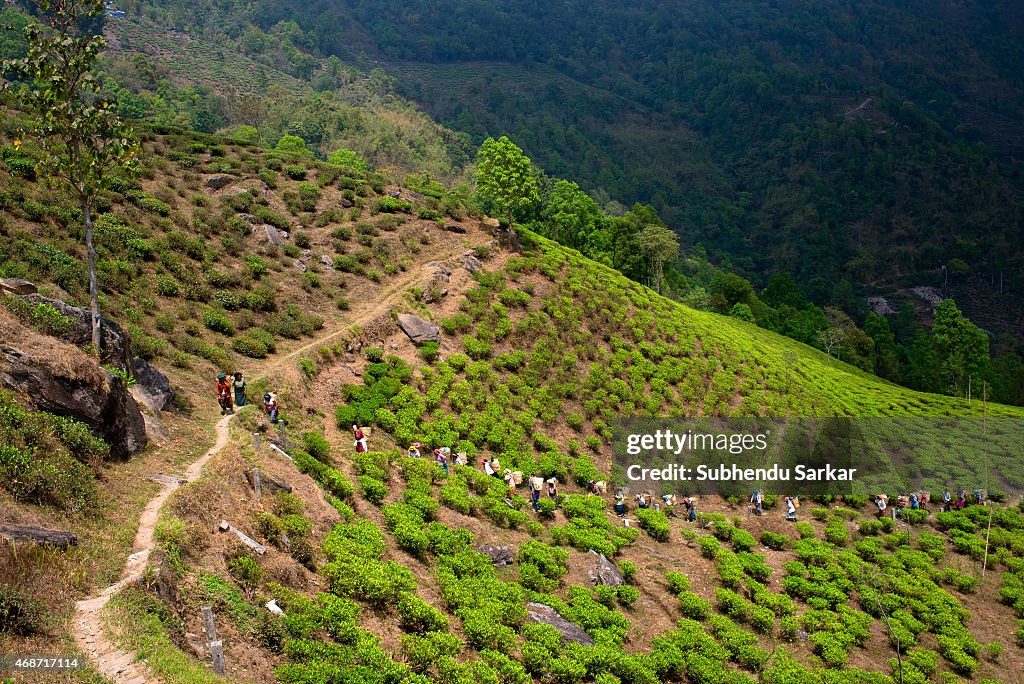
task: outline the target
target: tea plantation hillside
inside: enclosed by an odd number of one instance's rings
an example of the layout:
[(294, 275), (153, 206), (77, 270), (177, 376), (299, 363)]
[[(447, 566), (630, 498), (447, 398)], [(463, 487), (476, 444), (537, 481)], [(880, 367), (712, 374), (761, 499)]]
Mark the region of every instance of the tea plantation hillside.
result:
[[(131, 549), (141, 507), (159, 488), (150, 475), (181, 475), (211, 444), (209, 429), (219, 413), (212, 385), (217, 372), (245, 371), (251, 399), (276, 390), (284, 419), (274, 428), (256, 405), (240, 408), (200, 478), (176, 489), (159, 512), (149, 568), (105, 605), (105, 639), (144, 663), (153, 682), (502, 682), (873, 683), (908, 682), (1018, 682), (1024, 665), (1018, 619), (1024, 617), (1024, 518), (1016, 508), (972, 506), (955, 513), (908, 512), (906, 520), (877, 519), (865, 496), (805, 501), (797, 524), (787, 523), (772, 499), (763, 517), (748, 519), (745, 506), (713, 497), (701, 501), (695, 522), (650, 509), (614, 516), (610, 496), (586, 496), (589, 480), (611, 480), (610, 425), (618, 416), (978, 416), (980, 402), (913, 392), (882, 381), (805, 346), (734, 319), (684, 308), (573, 252), (522, 229), (516, 237), (467, 209), (468, 198), (426, 178), (340, 166), (239, 141), (163, 128), (143, 129), (139, 178), (124, 178), (106, 195), (97, 227), (102, 310), (131, 334), (133, 350), (167, 373), (180, 398), (161, 417), (168, 434), (129, 462), (110, 462), (102, 444), (74, 425), (31, 411), (31, 397), (0, 396), (0, 521), (59, 527), (79, 533), (77, 549), (0, 546), (0, 652), (72, 652), (77, 628), (74, 602), (114, 584)], [(74, 212), (60, 192), (34, 176), (32, 141), (14, 143), (17, 113), (5, 112), (0, 151), (0, 276), (30, 279), (47, 297), (85, 301), (84, 254)], [(941, 474), (971, 489), (985, 477), (1012, 500), (1024, 486), (1017, 462), (982, 463), (966, 454)], [(61, 335), (60, 321), (8, 294), (1, 319), (15, 340)], [(524, 485), (514, 492), (478, 467), (485, 455), (509, 468), (555, 480), (556, 494), (531, 507)], [(214, 675), (199, 613), (211, 605), (227, 662), (226, 678)], [(405, 313), (437, 324), (439, 341), (414, 345), (396, 322)], [(610, 559), (625, 582), (595, 585), (589, 576), (599, 557)], [(469, 465), (436, 465), (429, 450), (441, 446), (468, 453)], [(370, 427), (369, 453), (353, 453), (351, 425)], [(95, 668), (122, 682), (106, 650), (88, 654)], [(1024, 417), (1024, 409), (989, 404), (992, 420)], [(218, 526), (223, 520), (264, 547), (262, 554)], [(264, 477), (259, 498), (249, 482), (255, 467)], [(529, 614), (546, 615), (573, 640)], [(419, 441), (425, 458), (404, 455)], [(40, 486), (26, 494), (25, 472)], [(78, 681), (105, 681), (95, 670)]]

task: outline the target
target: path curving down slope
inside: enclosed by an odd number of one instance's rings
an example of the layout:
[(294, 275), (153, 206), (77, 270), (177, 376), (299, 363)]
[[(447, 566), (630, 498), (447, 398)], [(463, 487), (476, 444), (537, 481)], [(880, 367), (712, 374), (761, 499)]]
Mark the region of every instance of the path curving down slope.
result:
[[(77, 602), (71, 630), (76, 644), (92, 665), (115, 684), (140, 684), (160, 681), (132, 651), (118, 648), (104, 634), (102, 612), (111, 596), (143, 576), (154, 544), (154, 529), (161, 509), (167, 499), (182, 483), (178, 481), (165, 482), (161, 491), (146, 505), (141, 514), (137, 535), (120, 580), (95, 596)], [(283, 368), (286, 363), (346, 333), (354, 323), (363, 324), (385, 314), (398, 301), (409, 286), (424, 278), (423, 273), (414, 269), (389, 284), (386, 290), (371, 284), (352, 299), (366, 303), (362, 307), (354, 307), (351, 317), (336, 322), (331, 328), (323, 330), (315, 339), (269, 362), (259, 369), (258, 377), (266, 377)], [(204, 455), (187, 468), (184, 480), (191, 483), (199, 478), (206, 463), (228, 444), (230, 415), (221, 418), (215, 425), (216, 442)], [(454, 252), (449, 245), (437, 245), (431, 258), (444, 258)]]
[[(144, 663), (136, 661), (136, 653), (115, 647), (104, 634), (102, 612), (111, 596), (143, 576), (154, 544), (154, 530), (161, 508), (169, 496), (183, 484), (179, 479), (164, 483), (160, 492), (146, 504), (140, 516), (138, 531), (121, 577), (116, 583), (103, 590), (97, 595), (77, 602), (72, 630), (76, 643), (86, 657), (103, 675), (116, 684), (142, 684), (149, 681), (159, 681), (146, 670)], [(203, 466), (227, 445), (229, 437), (229, 423), (231, 416), (227, 414), (215, 424), (216, 439), (214, 444), (206, 453), (187, 468), (184, 480), (190, 482), (197, 480), (201, 474)]]

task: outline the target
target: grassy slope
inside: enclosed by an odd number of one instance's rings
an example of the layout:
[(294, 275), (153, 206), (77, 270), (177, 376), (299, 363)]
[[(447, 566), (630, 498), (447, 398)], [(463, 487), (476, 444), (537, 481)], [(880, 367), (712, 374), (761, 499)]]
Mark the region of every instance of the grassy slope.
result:
[(344, 86), (338, 90), (315, 93), (310, 83), (237, 53), (223, 51), (217, 44), (182, 33), (172, 33), (131, 19), (107, 22), (108, 54), (125, 58), (139, 52), (169, 72), (171, 82), (178, 87), (202, 86), (230, 99), (236, 95), (256, 95), (264, 98), (266, 107), (264, 125), (268, 136), (287, 132), (295, 121), (313, 122), (320, 126), (324, 136), (322, 151), (325, 155), (341, 147), (356, 151), (374, 166), (409, 172), (426, 172), (436, 177), (459, 180), (468, 158), (466, 151), (454, 152), (450, 148), (457, 147), (455, 133), (438, 124), (412, 104), (394, 94), (389, 84), (358, 74), (349, 74)]
[[(423, 367), (402, 335), (389, 326), (388, 309), (415, 311), (438, 319), (445, 329), (446, 361), (420, 370), (414, 383), (425, 402), (391, 432), (375, 432), (374, 448), (406, 443), (407, 433), (443, 443), (454, 428), (482, 449), (499, 449), (506, 464), (527, 467), (542, 453), (558, 452), (555, 468), (573, 472), (591, 447), (570, 444), (591, 438), (597, 467), (607, 468), (603, 422), (620, 413), (743, 414), (976, 414), (980, 408), (952, 398), (909, 392), (834, 361), (830, 366), (819, 352), (735, 320), (680, 307), (560, 246), (524, 234), (536, 247), (521, 255), (495, 252), (485, 263), (492, 274), (468, 281), (455, 256), (487, 241), (480, 232), (462, 238), (415, 219), (368, 216), (374, 193), (362, 187), (350, 196), (366, 210), (334, 213), (345, 191), (326, 181), (313, 211), (289, 212), (284, 196), (299, 184), (276, 172), (278, 187), (267, 194), (266, 205), (310, 236), (312, 271), (320, 270), (318, 286), (299, 278), (293, 258), (262, 242), (259, 234), (234, 234), (230, 217), (259, 205), (240, 203), (202, 186), (204, 174), (228, 169), (248, 178), (265, 169), (268, 157), (245, 147), (226, 145), (225, 156), (209, 158), (189, 147), (190, 138), (153, 136), (147, 140), (142, 189), (172, 206), (167, 219), (114, 198), (113, 209), (157, 247), (155, 258), (132, 261), (134, 277), (118, 279), (108, 271), (105, 309), (135, 329), (159, 366), (168, 370), (198, 408), (191, 417), (170, 419), (177, 445), (128, 466), (140, 483), (149, 467), (181, 463), (185, 431), (194, 430), (214, 412), (204, 388), (215, 368), (258, 366), (230, 350), (230, 338), (202, 326), (203, 303), (186, 299), (184, 287), (174, 296), (156, 291), (157, 276), (174, 278), (200, 298), (222, 290), (240, 297), (260, 283), (273, 286), (280, 300), (326, 318), (324, 334), (363, 319), (369, 307), (385, 307), (360, 330), (352, 329), (342, 338), (396, 346), (396, 355)], [(626, 649), (641, 651), (678, 616), (659, 576), (667, 569), (680, 568), (701, 581), (698, 593), (711, 598), (715, 568), (686, 544), (655, 545), (645, 537), (621, 553), (640, 567), (641, 592)], [(181, 492), (173, 511), (193, 524), (185, 560), (194, 568), (224, 574), (224, 556), (236, 551), (206, 537), (206, 519), (221, 507), (257, 530), (244, 487), (229, 477), (255, 455), (228, 453), (214, 480), (203, 480), (220, 499)], [(310, 385), (292, 362), (274, 372), (295, 433), (308, 427), (324, 427), (335, 445), (348, 444), (334, 425), (318, 418), (342, 401), (336, 387), (355, 378), (343, 365), (364, 373), (366, 363), (329, 348), (318, 357), (319, 378)], [(4, 188), (19, 187), (23, 196), (5, 209), (4, 247), (40, 240), (80, 259), (82, 248), (62, 230), (55, 209), (37, 216), (27, 200), (43, 202), (49, 190), (3, 174)], [(411, 295), (382, 302), (382, 293), (424, 285), (429, 275), (417, 271), (423, 262), (451, 257), (458, 273), (448, 298), (427, 308)], [(471, 518), (442, 507), (438, 518), (450, 526), (470, 528), (480, 541), (522, 543), (524, 534), (496, 526), (478, 510)], [(260, 639), (251, 626), (232, 634), (235, 661), (251, 665), (254, 681), (270, 676), (260, 650)], [(58, 290), (48, 279), (63, 272), (28, 249), (9, 252), (6, 267)], [(297, 569), (287, 554), (275, 551), (263, 563), (271, 579), (307, 591), (321, 580)], [(303, 484), (302, 496), (318, 521), (310, 537), (315, 547), (336, 518), (297, 472), (286, 470), (281, 474)], [(437, 604), (432, 568), (397, 548), (389, 535), (387, 555), (414, 569), (420, 594)], [(1009, 611), (994, 605), (995, 586), (990, 580), (978, 599), (979, 608), (992, 614), (1009, 649)], [(361, 623), (397, 649), (398, 633), (392, 613), (368, 613)], [(317, 267), (320, 255), (362, 255), (365, 267), (350, 275)], [(274, 315), (243, 309), (225, 312), (237, 329), (274, 322)], [(565, 596), (568, 583), (585, 583), (586, 555), (572, 551), (566, 583), (554, 592)], [(16, 507), (17, 513), (82, 530), (84, 521)], [(361, 515), (383, 525), (381, 511), (358, 497), (353, 503)], [(254, 279), (244, 257), (257, 255), (268, 263), (267, 273)], [(460, 371), (452, 364), (454, 354), (466, 350), (481, 358)], [(403, 487), (392, 467), (385, 501), (395, 501)], [(331, 300), (350, 291), (353, 311), (339, 313)], [(81, 587), (104, 581), (105, 574), (82, 568)], [(335, 449), (340, 468), (356, 476), (351, 460)], [(796, 354), (788, 389), (783, 353)], [(198, 158), (198, 166), (189, 161), (168, 161), (171, 150)], [(1022, 410), (991, 405), (991, 413), (1019, 417)], [(564, 426), (575, 412), (585, 416), (578, 432)], [(313, 181), (324, 171), (309, 161), (300, 161)], [(255, 605), (267, 586), (259, 584), (245, 595)], [(282, 350), (305, 344), (278, 336)], [(116, 469), (105, 471), (112, 483), (123, 482)], [(188, 571), (185, 596), (197, 591)], [(100, 249), (103, 261), (117, 256), (109, 247)], [(36, 569), (33, 581), (46, 582), (46, 572)], [(769, 563), (776, 568), (789, 556), (777, 555)], [(814, 662), (807, 647), (798, 647), (806, 661)], [(465, 415), (464, 426), (444, 422)], [(112, 485), (104, 496), (124, 496)], [(875, 643), (878, 657), (891, 655)], [(676, 522), (670, 539), (679, 540)]]

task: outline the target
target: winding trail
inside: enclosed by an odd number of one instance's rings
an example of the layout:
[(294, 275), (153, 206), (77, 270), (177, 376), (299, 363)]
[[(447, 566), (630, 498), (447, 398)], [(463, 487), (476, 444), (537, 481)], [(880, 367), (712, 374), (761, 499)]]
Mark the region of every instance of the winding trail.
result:
[[(189, 465), (183, 479), (171, 478), (160, 480), (165, 486), (141, 511), (137, 534), (120, 579), (94, 596), (78, 601), (72, 624), (72, 634), (79, 649), (102, 674), (115, 684), (143, 684), (147, 682), (161, 682), (160, 678), (151, 673), (134, 651), (118, 648), (104, 633), (102, 612), (111, 597), (123, 588), (139, 580), (145, 572), (150, 554), (155, 547), (154, 532), (159, 513), (169, 496), (182, 485), (199, 479), (205, 464), (228, 444), (230, 414), (219, 419), (215, 425), (215, 443), (204, 455)], [(271, 376), (301, 354), (308, 352), (345, 333), (353, 323), (365, 324), (376, 319), (397, 303), (410, 285), (425, 278), (421, 269), (413, 269), (394, 281), (383, 291), (379, 286), (367, 285), (356, 300), (368, 302), (358, 314), (339, 320), (329, 329), (322, 330), (318, 337), (277, 358), (273, 358), (260, 369), (258, 378)]]
[[(182, 485), (181, 479), (165, 483), (160, 492), (146, 504), (141, 513), (138, 529), (131, 553), (128, 557), (120, 580), (102, 591), (96, 596), (77, 602), (72, 631), (77, 645), (91, 662), (95, 664), (101, 673), (117, 684), (141, 684), (148, 681), (158, 681), (146, 671), (144, 663), (136, 661), (136, 653), (115, 647), (104, 634), (102, 612), (111, 596), (143, 576), (154, 544), (154, 532), (159, 513), (167, 498)], [(230, 415), (225, 415), (215, 425), (216, 442), (206, 453), (188, 467), (184, 478), (185, 482), (193, 482), (200, 477), (203, 466), (228, 444)]]

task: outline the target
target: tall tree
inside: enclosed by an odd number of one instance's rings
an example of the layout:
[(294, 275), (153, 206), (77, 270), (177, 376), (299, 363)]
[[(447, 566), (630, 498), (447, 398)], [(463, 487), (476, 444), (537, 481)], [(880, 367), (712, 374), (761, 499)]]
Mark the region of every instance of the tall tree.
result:
[(962, 315), (952, 299), (946, 299), (936, 307), (932, 334), (937, 355), (950, 390), (958, 395), (968, 376), (977, 374), (985, 367), (989, 357), (989, 342), (987, 334)]
[[(100, 85), (93, 72), (99, 54), (106, 44), (104, 38), (89, 31), (104, 14), (103, 0), (38, 0), (34, 3), (46, 24), (32, 23), (22, 29), (28, 45), (24, 58), (3, 61), (0, 71), (20, 83), (17, 95), (21, 103), (35, 114), (34, 127), (25, 134), (35, 140), (44, 154), (38, 165), (40, 174), (62, 182), (71, 190), (81, 211), (87, 253), (93, 352), (99, 357), (101, 346), (101, 333), (92, 214), (98, 194), (111, 183), (115, 172), (132, 166), (137, 149), (130, 129), (116, 113), (117, 102), (100, 97)], [(9, 81), (3, 84), (6, 89), (13, 85)]]
[(531, 168), (531, 162), (515, 144), (506, 135), (496, 140), (487, 137), (477, 154), (477, 172), (476, 177), (477, 191), (483, 201), (505, 216), (511, 226), (514, 214), (532, 208), (539, 200), (539, 186)]
[(640, 248), (649, 263), (653, 287), (660, 295), (662, 284), (664, 263), (673, 261), (678, 258), (680, 252), (678, 237), (675, 232), (659, 224), (649, 224), (641, 232), (639, 236)]

